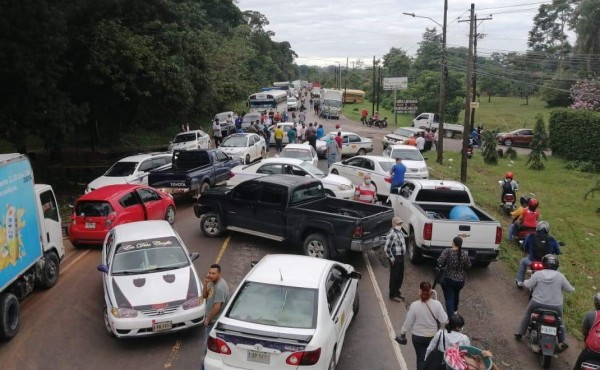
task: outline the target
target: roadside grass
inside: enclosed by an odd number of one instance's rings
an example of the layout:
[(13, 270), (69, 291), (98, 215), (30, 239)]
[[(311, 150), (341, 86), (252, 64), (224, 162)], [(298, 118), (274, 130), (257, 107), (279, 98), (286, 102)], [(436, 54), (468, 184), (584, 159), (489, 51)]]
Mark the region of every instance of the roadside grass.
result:
[[(500, 214), (499, 204), (500, 190), (498, 182), (508, 170), (514, 172), (520, 188), (516, 197), (532, 192), (540, 202), (541, 219), (549, 222), (551, 226), (551, 233), (556, 239), (565, 242), (560, 259), (560, 269), (576, 289), (574, 293), (565, 295), (565, 319), (571, 335), (581, 340), (580, 326), (585, 312), (593, 309), (592, 297), (600, 287), (600, 218), (595, 211), (598, 207), (600, 200), (596, 198), (584, 200), (584, 195), (595, 183), (597, 175), (572, 171), (564, 169), (565, 161), (556, 157), (550, 157), (545, 163), (546, 169), (542, 171), (533, 171), (526, 167), (527, 156), (522, 154), (513, 161), (501, 157), (497, 166), (484, 164), (480, 151), (476, 151), (472, 159), (468, 159), (467, 184), (477, 204), (501, 221), (504, 230), (500, 258), (510, 274), (515, 274), (519, 261), (524, 255), (516, 245), (505, 240), (511, 219)], [(432, 177), (453, 180), (460, 180), (460, 153), (445, 152), (443, 166), (437, 163), (434, 156), (430, 155), (428, 160)]]
[[(371, 101), (365, 100), (364, 103), (360, 103), (346, 104), (343, 107), (343, 113), (345, 117), (351, 120), (355, 121), (360, 122), (361, 118), (361, 112), (364, 107), (369, 111), (369, 118), (371, 115), (373, 106)], [(414, 117), (412, 114), (397, 114), (397, 126), (394, 126), (394, 114), (391, 110), (387, 110), (380, 106), (379, 112), (381, 117), (388, 117), (388, 123), (390, 127), (399, 127), (410, 126), (411, 122)]]
[[(481, 96), (481, 100), (479, 106), (475, 111), (475, 126), (483, 124), (485, 130), (492, 130), (497, 129), (503, 132), (514, 130), (520, 128), (534, 128), (535, 116), (538, 113), (542, 113), (545, 122), (548, 123), (550, 109), (545, 107), (545, 102), (536, 97), (530, 97), (528, 105), (525, 105), (525, 100), (518, 97), (492, 97), (489, 104), (487, 97)], [(458, 123), (461, 124), (464, 122), (464, 110), (459, 116)]]

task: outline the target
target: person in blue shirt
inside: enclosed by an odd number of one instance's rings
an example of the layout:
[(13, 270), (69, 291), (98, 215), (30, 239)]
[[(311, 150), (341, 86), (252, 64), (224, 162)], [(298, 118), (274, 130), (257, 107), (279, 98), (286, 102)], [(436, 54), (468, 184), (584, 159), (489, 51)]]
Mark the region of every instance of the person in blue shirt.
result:
[(392, 176), (392, 182), (390, 192), (391, 193), (397, 192), (397, 190), (404, 182), (404, 178), (406, 171), (406, 166), (402, 162), (401, 158), (396, 158), (396, 164), (391, 168), (390, 173)]
[(321, 139), (325, 134), (325, 131), (322, 124), (320, 124), (317, 129), (316, 132), (316, 136), (317, 140)]
[(523, 243), (523, 249), (529, 254), (521, 260), (519, 266), (516, 277), (516, 283), (517, 287), (522, 288), (526, 270), (528, 265), (533, 261), (541, 261), (544, 255), (550, 254), (559, 255), (560, 253), (559, 243), (551, 236), (549, 234), (550, 224), (545, 221), (540, 221), (536, 227), (536, 233), (529, 234), (525, 239)]
[(474, 129), (471, 133), (472, 146), (473, 145), (480, 145), (479, 140), (479, 135), (477, 131), (477, 130)]
[(235, 125), (237, 130), (241, 130), (242, 126), (242, 117), (238, 116), (237, 117), (235, 120)]

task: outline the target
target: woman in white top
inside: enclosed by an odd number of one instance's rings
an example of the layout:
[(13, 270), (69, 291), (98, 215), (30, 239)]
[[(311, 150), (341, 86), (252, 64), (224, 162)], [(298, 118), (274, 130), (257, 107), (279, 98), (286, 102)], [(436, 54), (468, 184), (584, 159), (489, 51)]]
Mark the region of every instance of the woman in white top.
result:
[(425, 362), (425, 354), (430, 343), (439, 328), (449, 320), (442, 304), (435, 299), (431, 299), (432, 293), (432, 288), (429, 282), (423, 281), (420, 285), (420, 299), (411, 304), (399, 336), (396, 340), (401, 344), (405, 344), (406, 340), (405, 333), (409, 331), (412, 333), (412, 342), (415, 350), (417, 363), (417, 370), (422, 370)]
[[(470, 340), (466, 335), (461, 332), (464, 325), (464, 320), (462, 316), (456, 314), (451, 316), (445, 329), (439, 330), (432, 339), (428, 347), (425, 355), (425, 359), (435, 350), (437, 344), (437, 350), (443, 352), (454, 345), (464, 346), (463, 345), (470, 346)], [(439, 339), (441, 335), (442, 340)]]

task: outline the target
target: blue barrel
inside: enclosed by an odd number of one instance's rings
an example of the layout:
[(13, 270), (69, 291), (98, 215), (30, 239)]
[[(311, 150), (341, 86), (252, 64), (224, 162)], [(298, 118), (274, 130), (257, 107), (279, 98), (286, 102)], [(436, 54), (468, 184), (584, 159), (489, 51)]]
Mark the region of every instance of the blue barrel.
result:
[(449, 218), (453, 220), (468, 221), (479, 221), (479, 218), (473, 210), (469, 206), (459, 205), (458, 206), (454, 206), (451, 210), (449, 214)]

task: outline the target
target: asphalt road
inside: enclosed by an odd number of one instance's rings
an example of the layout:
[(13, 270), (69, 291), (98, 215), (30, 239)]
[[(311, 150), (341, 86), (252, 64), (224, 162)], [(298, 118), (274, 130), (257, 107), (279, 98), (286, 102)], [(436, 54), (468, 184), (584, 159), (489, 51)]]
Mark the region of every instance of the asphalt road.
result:
[[(182, 333), (135, 340), (116, 340), (107, 336), (104, 329), (101, 310), (103, 303), (100, 275), (95, 266), (100, 263), (100, 248), (75, 250), (69, 245), (58, 284), (52, 289), (35, 293), (22, 302), (20, 333), (11, 341), (0, 345), (0, 366), (2, 370), (27, 369), (200, 369), (203, 355), (200, 350), (203, 333), (199, 328)], [(362, 254), (350, 253), (342, 257), (343, 262), (352, 264), (364, 276), (358, 287), (361, 298), (360, 312), (349, 328), (338, 368), (344, 370), (415, 369), (414, 352), (411, 345), (399, 346), (393, 340), (394, 332), (400, 329), (407, 311), (404, 304), (387, 300), (387, 265), (379, 250)], [(470, 336), (474, 345), (492, 350), (501, 369), (539, 369), (537, 356), (529, 351), (524, 343), (515, 342), (512, 336), (528, 298), (526, 293), (515, 288), (513, 279), (499, 262), (487, 268), (473, 268), (461, 297), (460, 312), (466, 319), (464, 333)], [(233, 291), (250, 268), (250, 263), (269, 253), (302, 253), (299, 248), (239, 234), (231, 234), (227, 244), (226, 238), (208, 239), (201, 234), (198, 220), (193, 214), (191, 201), (179, 199), (175, 227), (191, 252), (200, 252), (200, 258), (194, 263), (201, 276), (215, 260), (221, 262), (224, 277)], [(431, 279), (432, 263), (415, 266), (407, 262), (402, 292), (409, 302), (417, 299), (419, 281)], [(339, 122), (343, 129), (376, 139), (376, 154), (381, 152), (380, 137), (384, 130), (368, 128), (342, 118), (338, 120), (318, 120), (331, 132)], [(553, 361), (552, 369), (570, 369), (579, 351), (576, 343), (572, 343), (571, 348)], [(456, 139), (446, 139), (447, 149)], [(324, 170), (327, 164), (322, 160), (319, 166)], [(438, 286), (439, 300), (444, 299)], [(309, 116), (308, 122), (314, 122), (316, 118)]]

